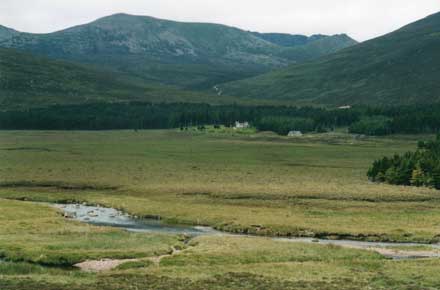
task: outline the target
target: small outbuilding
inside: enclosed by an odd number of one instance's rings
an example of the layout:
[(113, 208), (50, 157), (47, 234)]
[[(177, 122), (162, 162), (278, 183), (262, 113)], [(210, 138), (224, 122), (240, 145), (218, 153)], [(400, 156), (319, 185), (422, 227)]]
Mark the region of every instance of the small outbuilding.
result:
[(288, 133), (288, 137), (299, 137), (303, 136), (303, 133), (300, 131), (291, 131)]

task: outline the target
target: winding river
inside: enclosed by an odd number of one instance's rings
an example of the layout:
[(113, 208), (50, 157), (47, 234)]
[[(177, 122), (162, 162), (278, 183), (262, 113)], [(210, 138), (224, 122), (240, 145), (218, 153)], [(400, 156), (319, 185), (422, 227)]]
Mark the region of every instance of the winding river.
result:
[[(66, 218), (70, 218), (82, 222), (99, 226), (107, 226), (120, 228), (133, 232), (174, 234), (184, 234), (190, 236), (212, 235), (243, 236), (245, 235), (232, 234), (221, 232), (209, 227), (171, 225), (167, 225), (156, 219), (137, 219), (127, 214), (112, 208), (108, 208), (96, 206), (91, 206), (79, 204), (55, 204), (53, 206), (63, 211)], [(326, 245), (332, 245), (350, 248), (370, 250), (377, 252), (389, 258), (396, 259), (436, 258), (440, 258), (440, 244), (399, 243), (358, 241), (348, 240), (329, 240), (310, 238), (277, 238), (270, 238), (277, 241), (304, 243), (310, 243)], [(411, 250), (410, 247), (418, 247), (423, 246), (431, 249), (426, 251), (419, 251)], [(405, 247), (405, 250), (399, 250), (395, 247)]]
[(197, 227), (174, 225), (165, 225), (160, 220), (154, 219), (137, 219), (127, 214), (112, 208), (99, 207), (76, 204), (54, 204), (55, 207), (62, 210), (67, 218), (71, 218), (75, 220), (99, 226), (107, 226), (121, 228), (133, 232), (155, 233), (176, 234), (183, 234), (191, 236), (208, 235), (219, 234), (221, 233), (209, 227)]

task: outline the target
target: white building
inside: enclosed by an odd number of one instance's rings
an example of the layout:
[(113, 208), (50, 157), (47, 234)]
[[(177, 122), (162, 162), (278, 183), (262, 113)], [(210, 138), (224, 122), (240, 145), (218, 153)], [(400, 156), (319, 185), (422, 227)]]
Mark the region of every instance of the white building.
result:
[(235, 122), (235, 127), (233, 128), (238, 129), (245, 129), (250, 127), (250, 126), (249, 122), (244, 122), (242, 123), (238, 121)]

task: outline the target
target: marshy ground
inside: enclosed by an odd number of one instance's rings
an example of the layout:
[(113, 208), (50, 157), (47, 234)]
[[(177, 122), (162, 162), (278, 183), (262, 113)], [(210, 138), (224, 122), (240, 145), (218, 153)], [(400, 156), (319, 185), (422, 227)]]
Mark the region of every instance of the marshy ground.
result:
[[(118, 208), (137, 216), (160, 217), (166, 223), (211, 226), (224, 231), (269, 236), (298, 236), (379, 241), (438, 243), (440, 237), (440, 194), (436, 190), (373, 184), (366, 179), (366, 172), (372, 161), (383, 156), (415, 149), (417, 140), (427, 136), (358, 139), (346, 134), (320, 134), (288, 139), (267, 134), (201, 134), (193, 132), (163, 131), (55, 132), (26, 131), (22, 132), (0, 132), (0, 257), (0, 289), (135, 289), (141, 286), (150, 289), (364, 289), (435, 289), (440, 287), (440, 280), (437, 276), (440, 259), (392, 261), (375, 252), (324, 245), (286, 243), (265, 238), (200, 236), (185, 244), (182, 237), (177, 235), (130, 233), (115, 229), (98, 227), (64, 219), (61, 214), (51, 207), (17, 200), (56, 202), (84, 202)], [(87, 260), (152, 258), (168, 254), (173, 247), (184, 248), (184, 252), (161, 259), (159, 263), (150, 263), (148, 259), (124, 264), (113, 270), (97, 274), (73, 270), (70, 266)], [(427, 251), (422, 247), (409, 250)]]

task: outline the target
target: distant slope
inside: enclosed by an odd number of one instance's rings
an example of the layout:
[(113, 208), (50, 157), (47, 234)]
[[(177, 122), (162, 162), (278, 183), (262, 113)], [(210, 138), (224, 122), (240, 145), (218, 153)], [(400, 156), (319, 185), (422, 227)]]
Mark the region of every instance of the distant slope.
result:
[(125, 76), (96, 70), (86, 66), (34, 56), (18, 52), (12, 49), (0, 48), (0, 110), (19, 109), (26, 109), (32, 107), (43, 107), (58, 104), (79, 104), (101, 102), (139, 101), (170, 102), (198, 102), (217, 103), (222, 101), (229, 102), (228, 98), (223, 98), (219, 101), (217, 96), (211, 96), (200, 93), (187, 92), (163, 86), (159, 87), (149, 86)]
[(250, 77), (267, 72), (275, 68), (284, 67), (293, 61), (297, 61), (291, 52), (283, 56), (285, 48), (260, 38), (249, 32), (223, 25), (200, 23), (186, 23), (164, 20), (143, 16), (135, 16), (124, 14), (116, 14), (91, 23), (48, 34), (36, 34), (22, 33), (10, 39), (0, 41), (0, 46), (18, 49), (53, 58), (76, 61), (130, 74), (152, 83), (177, 85), (184, 88), (199, 89), (211, 88), (217, 84)]
[(358, 42), (345, 34), (334, 35), (330, 36), (324, 35), (313, 35), (309, 37), (302, 35), (296, 35), (276, 33), (262, 33), (252, 32), (253, 35), (277, 45), (286, 47), (277, 53), (278, 56), (289, 61), (289, 63), (300, 63), (320, 58), (321, 57), (338, 51), (357, 44)]
[(395, 105), (399, 104), (432, 103), (440, 101), (440, 12), (382, 37), (345, 49), (339, 52), (309, 63), (291, 66), (285, 69), (254, 78), (223, 85), (219, 88), (226, 94), (250, 97), (291, 100), (297, 103), (337, 105), (365, 104), (372, 105)]
[(18, 35), (19, 33), (19, 32), (4, 26), (0, 25), (0, 42), (3, 41), (10, 39), (13, 37)]
[(320, 39), (328, 37), (329, 36), (323, 35), (313, 35), (309, 37), (302, 35), (295, 34), (277, 33), (265, 33), (253, 32), (251, 33), (257, 37), (277, 45), (285, 47), (289, 47), (300, 46), (305, 45)]
[(328, 55), (343, 49), (349, 47), (356, 45), (358, 41), (356, 41), (345, 34), (336, 35), (323, 37), (320, 37), (315, 40), (311, 41), (304, 45), (295, 46), (284, 50), (278, 55), (282, 57), (289, 59), (289, 61), (296, 63), (300, 63), (320, 58), (320, 57)]

